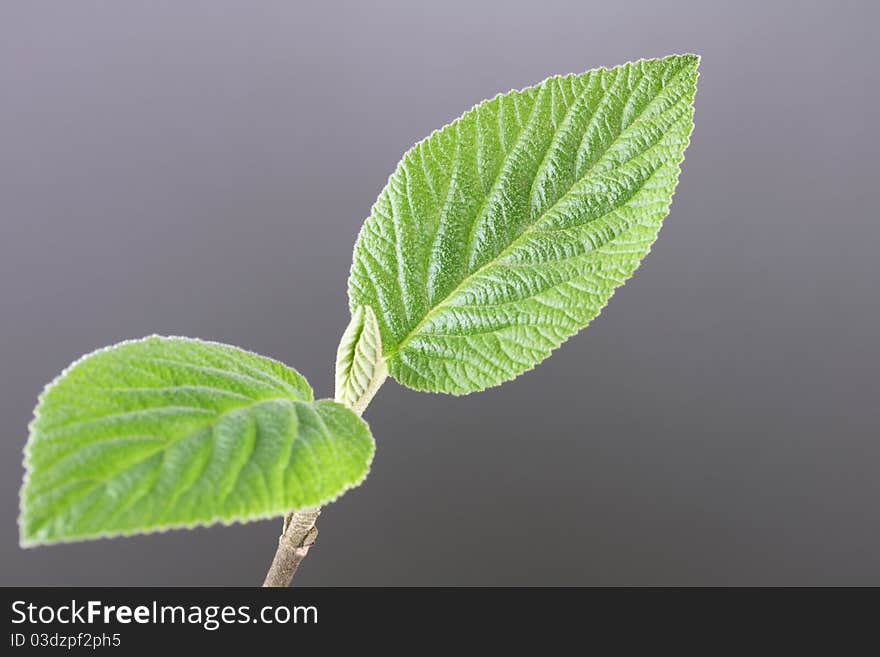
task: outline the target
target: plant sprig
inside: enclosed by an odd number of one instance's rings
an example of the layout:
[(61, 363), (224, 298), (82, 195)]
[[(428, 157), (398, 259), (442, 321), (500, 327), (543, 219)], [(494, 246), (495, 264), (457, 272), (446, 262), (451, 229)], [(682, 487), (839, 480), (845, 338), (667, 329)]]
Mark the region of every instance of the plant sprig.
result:
[(316, 400), (302, 375), (282, 363), (230, 346), (186, 338), (152, 337), (121, 343), (85, 356), (66, 369), (40, 396), (25, 452), (25, 480), (21, 495), (20, 533), (22, 546), (285, 516), (284, 531), (266, 584), (286, 585), (316, 537), (314, 524), (321, 507), (365, 479), (374, 453), (374, 439), (361, 415), (388, 375), (413, 389), (464, 395), (503, 383), (532, 368), (595, 317), (648, 252), (668, 212), (692, 129), (698, 56), (678, 55), (560, 77), (486, 100), (408, 150), (380, 195), (358, 237), (348, 285), (352, 318), (337, 352), (335, 400)]

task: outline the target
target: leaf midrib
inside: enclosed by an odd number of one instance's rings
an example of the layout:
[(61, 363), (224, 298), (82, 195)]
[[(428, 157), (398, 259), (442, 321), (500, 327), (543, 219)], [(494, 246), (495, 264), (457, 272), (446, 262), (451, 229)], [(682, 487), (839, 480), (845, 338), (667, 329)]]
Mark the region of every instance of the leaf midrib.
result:
[[(95, 484), (87, 490), (86, 494), (100, 485), (108, 483), (122, 474), (148, 460), (161, 452), (166, 452), (182, 441), (191, 437), (195, 434), (221, 422), (225, 417), (239, 411), (251, 411), (261, 405), (281, 401), (292, 403), (300, 402), (306, 404), (311, 403), (305, 401), (288, 397), (274, 397), (255, 400), (249, 404), (244, 404), (222, 411), (203, 424), (178, 436), (169, 439), (159, 447), (142, 458), (128, 465), (122, 470), (106, 478), (102, 479), (91, 477), (83, 477), (76, 480), (82, 482), (91, 482)], [(45, 471), (54, 468), (64, 459), (76, 453), (77, 449), (72, 449), (57, 459), (48, 464), (41, 464), (40, 469)], [(36, 493), (37, 498), (42, 497), (56, 490), (60, 485), (41, 490)], [(99, 440), (89, 444), (98, 444), (104, 441)], [(106, 440), (111, 440), (115, 437), (110, 437)]]

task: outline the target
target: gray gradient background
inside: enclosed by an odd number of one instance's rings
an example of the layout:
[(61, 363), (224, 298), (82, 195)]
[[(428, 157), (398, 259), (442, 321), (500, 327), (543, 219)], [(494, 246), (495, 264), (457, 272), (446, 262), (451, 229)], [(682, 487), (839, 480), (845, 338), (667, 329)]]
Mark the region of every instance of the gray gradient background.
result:
[(873, 28), (880, 20), (876, 2), (474, 2), (50, 2), (5, 0), (0, 6), (0, 522), (0, 584), (253, 584), (262, 580), (281, 523), (276, 521), (20, 551), (17, 542), (17, 498), (27, 423), (40, 388), (75, 357), (102, 345), (155, 332), (230, 342), (286, 361), (304, 373), (321, 395), (330, 395), (335, 344), (347, 321), (346, 281), (353, 241), (378, 192), (406, 147), (483, 98), (557, 74), (686, 50), (703, 54), (695, 133), (673, 208), (652, 255), (597, 321), (533, 372), (500, 388), (464, 398), (416, 394), (389, 381), (367, 413), (379, 445), (370, 479), (324, 512), (318, 544), (300, 572), (301, 585), (582, 585), (880, 584), (880, 418), (878, 414), (878, 309), (877, 114), (880, 98)]

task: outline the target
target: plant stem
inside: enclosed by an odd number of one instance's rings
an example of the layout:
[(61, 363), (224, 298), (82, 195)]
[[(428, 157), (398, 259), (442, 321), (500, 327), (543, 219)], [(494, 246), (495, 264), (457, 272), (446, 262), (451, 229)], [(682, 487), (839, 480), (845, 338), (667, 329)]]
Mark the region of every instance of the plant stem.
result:
[[(288, 513), (284, 518), (282, 533), (279, 538), (277, 550), (263, 584), (264, 587), (289, 587), (292, 580), (300, 564), (317, 538), (318, 531), (315, 523), (322, 510), (320, 507)], [(362, 413), (369, 400), (357, 409), (358, 416)], [(370, 397), (372, 396), (384, 380), (384, 375), (381, 381), (371, 392)]]
[[(300, 564), (315, 541), (318, 533), (315, 523), (322, 510), (317, 507), (288, 513), (284, 519), (283, 528), (273, 560), (263, 584), (264, 587), (285, 587), (289, 586)], [(370, 353), (373, 357), (368, 384), (359, 390), (355, 399), (349, 399), (344, 393), (345, 377), (340, 378), (340, 363), (350, 364), (350, 351), (355, 350), (363, 335), (352, 339), (350, 333), (357, 320), (354, 316), (344, 334), (337, 353), (336, 401), (345, 404), (347, 399), (349, 408), (360, 417), (387, 377), (388, 371), (382, 353), (381, 338), (375, 316), (369, 307), (365, 307), (362, 311), (372, 318), (372, 332), (375, 342)]]
[(274, 558), (263, 584), (264, 587), (285, 587), (289, 586), (301, 562), (307, 555), (310, 547), (315, 542), (318, 532), (315, 523), (321, 512), (321, 507), (293, 512), (285, 516), (282, 534), (279, 538), (278, 545)]

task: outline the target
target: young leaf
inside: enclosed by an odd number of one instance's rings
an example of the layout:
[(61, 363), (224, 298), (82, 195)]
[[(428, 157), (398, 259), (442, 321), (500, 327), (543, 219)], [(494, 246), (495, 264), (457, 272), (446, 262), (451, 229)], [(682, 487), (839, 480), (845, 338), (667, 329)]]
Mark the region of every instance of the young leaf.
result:
[(359, 306), (354, 310), (351, 320), (342, 337), (337, 352), (335, 379), (335, 399), (351, 408), (360, 415), (367, 406), (387, 376), (387, 367), (382, 356), (381, 338), (375, 314), (370, 306)]
[(142, 532), (207, 523), (252, 520), (329, 502), (365, 478), (375, 447), (366, 424), (354, 412), (331, 400), (313, 401), (313, 392), (302, 375), (278, 362), (230, 346), (190, 339), (153, 337), (101, 349), (78, 360), (46, 388), (37, 407), (25, 453), (26, 472), (20, 518), (21, 542), (26, 545)]
[(376, 311), (389, 372), (400, 382), (414, 389), (462, 394), (499, 384), (535, 366), (598, 314), (616, 288), (628, 278), (648, 251), (669, 208), (691, 131), (698, 57), (684, 54), (549, 79), (538, 85), (484, 101), (407, 152), (381, 193), (357, 240), (349, 283), (350, 307), (372, 306)]

